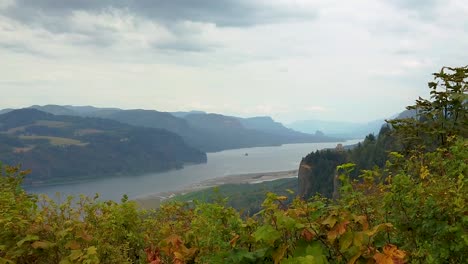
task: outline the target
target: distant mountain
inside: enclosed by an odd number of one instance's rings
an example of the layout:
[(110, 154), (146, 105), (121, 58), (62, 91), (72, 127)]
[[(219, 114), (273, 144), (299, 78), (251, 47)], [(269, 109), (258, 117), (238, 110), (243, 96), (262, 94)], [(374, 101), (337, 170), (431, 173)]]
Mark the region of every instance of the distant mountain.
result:
[[(32, 169), (32, 174), (26, 178), (26, 184), (50, 184), (118, 174), (136, 174), (168, 170), (182, 167), (184, 163), (195, 163), (206, 162), (206, 154), (186, 144), (180, 136), (166, 130), (138, 127), (132, 126), (108, 119), (59, 115), (55, 115), (30, 108), (11, 111), (0, 115), (0, 160), (8, 164), (22, 164), (24, 169)], [(53, 111), (60, 110), (52, 106)]]
[(183, 137), (190, 133), (194, 133), (192, 129), (184, 119), (178, 118), (167, 112), (161, 112), (153, 110), (144, 110), (138, 109), (136, 110), (122, 110), (107, 114), (105, 117), (106, 118), (114, 120), (136, 126), (140, 126), (147, 127), (163, 129), (176, 133)]
[[(377, 135), (382, 127), (382, 126), (386, 124), (385, 119), (379, 119), (369, 122), (363, 123), (359, 123), (335, 121), (311, 120), (304, 120), (293, 122), (287, 126), (291, 128), (305, 133), (313, 133), (317, 131), (320, 131), (329, 136), (337, 137), (350, 138), (355, 138), (359, 139), (364, 137), (371, 133)], [(387, 119), (398, 119), (416, 117), (416, 110), (405, 110), (402, 112), (394, 115)]]
[(5, 108), (7, 109), (2, 109), (0, 110), (0, 114), (8, 113), (9, 112), (15, 110), (11, 108)]
[(322, 142), (338, 141), (339, 139), (321, 135), (313, 135), (302, 133), (288, 129), (280, 123), (274, 121), (270, 117), (248, 118), (243, 118), (228, 116), (217, 114), (188, 114), (184, 118), (190, 126), (207, 136), (203, 138), (197, 138), (197, 143), (202, 146), (209, 146), (213, 148), (225, 149), (258, 146), (268, 146), (285, 144), (290, 143), (299, 143)]
[(261, 117), (243, 118), (239, 118), (242, 124), (246, 128), (284, 136), (285, 137), (292, 141), (305, 142), (309, 141), (311, 142), (326, 141), (330, 141), (331, 138), (333, 141), (337, 141), (337, 138), (333, 138), (319, 131), (309, 133), (305, 133), (297, 131), (293, 129), (285, 127), (282, 123), (274, 121), (271, 117), (267, 116), (263, 116)]
[(241, 123), (245, 128), (257, 130), (281, 135), (300, 134), (304, 134), (291, 129), (287, 128), (282, 124), (279, 122), (274, 121), (271, 117), (267, 116), (259, 116), (261, 117), (243, 118), (238, 118)]
[[(178, 118), (171, 113), (150, 110), (121, 110), (108, 115), (105, 118), (116, 120), (123, 123), (139, 126), (165, 129), (178, 134), (190, 145), (203, 151), (212, 152), (229, 149), (242, 148), (261, 146), (271, 146), (289, 143), (317, 142), (322, 141), (336, 141), (337, 139), (324, 136), (319, 137), (294, 131), (286, 128), (279, 123), (275, 124), (280, 128), (274, 129), (268, 129), (266, 125), (263, 128), (255, 124), (254, 120), (248, 120), (244, 123), (245, 119), (217, 114), (209, 114), (197, 111), (180, 114)], [(271, 118), (271, 122), (275, 123)], [(275, 133), (279, 131), (282, 133)]]
[(71, 116), (96, 117), (110, 119), (135, 126), (163, 129), (173, 132), (181, 136), (187, 144), (191, 146), (207, 152), (219, 151), (229, 149), (263, 146), (271, 146), (292, 143), (324, 142), (337, 141), (341, 139), (327, 136), (322, 133), (315, 133), (311, 134), (295, 131), (275, 121), (270, 117), (261, 117), (243, 118), (228, 116), (217, 114), (210, 114), (200, 111), (178, 112), (161, 112), (153, 110), (124, 110), (116, 108), (99, 108), (91, 106), (73, 106), (46, 105), (44, 106), (32, 106), (36, 109), (55, 114), (63, 114)]
[(36, 105), (35, 105), (28, 107), (31, 108), (36, 109), (41, 111), (56, 115), (76, 115), (78, 114), (74, 111), (65, 107), (66, 106), (54, 105), (46, 105), (42, 106)]
[(267, 146), (280, 145), (286, 142), (278, 135), (274, 135), (259, 131), (246, 129), (237, 118), (216, 114), (191, 114), (184, 117), (188, 124), (197, 132), (187, 137), (187, 141), (202, 149), (207, 149), (210, 151), (220, 151), (226, 149), (242, 148), (262, 146)]
[(82, 116), (85, 117), (100, 117), (104, 118), (107, 116), (116, 112), (122, 111), (122, 109), (116, 108), (100, 108), (91, 106), (87, 106), (55, 105), (47, 105), (41, 106), (37, 105), (33, 105), (28, 108), (33, 108), (38, 110), (56, 115)]
[(317, 131), (320, 131), (330, 136), (348, 138), (363, 138), (367, 135), (371, 133), (377, 134), (384, 123), (385, 125), (385, 119), (380, 119), (382, 120), (377, 120), (366, 123), (358, 123), (346, 122), (334, 121), (312, 120), (307, 120), (297, 121), (290, 124), (287, 126), (293, 129), (306, 133), (313, 133)]
[(90, 106), (75, 106), (67, 105), (63, 107), (65, 107), (75, 112), (77, 114), (76, 115), (92, 117), (100, 117), (104, 118), (112, 114), (117, 112), (122, 111), (122, 109), (116, 108), (101, 108)]
[(183, 118), (184, 117), (190, 114), (206, 114), (206, 112), (202, 111), (192, 110), (194, 111), (186, 111), (170, 112), (170, 114), (172, 114), (174, 116)]

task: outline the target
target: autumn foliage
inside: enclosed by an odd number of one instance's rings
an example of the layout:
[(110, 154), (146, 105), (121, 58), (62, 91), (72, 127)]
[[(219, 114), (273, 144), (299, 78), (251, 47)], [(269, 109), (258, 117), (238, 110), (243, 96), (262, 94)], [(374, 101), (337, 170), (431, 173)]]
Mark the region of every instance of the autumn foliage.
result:
[[(157, 210), (147, 211), (138, 209), (135, 203), (124, 197), (120, 203), (82, 196), (77, 199), (67, 198), (58, 203), (46, 197), (28, 194), (19, 185), (26, 174), (17, 167), (2, 166), (0, 182), (0, 263), (184, 263), (375, 263), (379, 264), (420, 263), (468, 263), (468, 197), (468, 147), (462, 115), (466, 114), (466, 78), (454, 77), (463, 88), (456, 94), (451, 92), (446, 96), (461, 104), (454, 108), (444, 108), (458, 111), (456, 125), (445, 113), (443, 119), (405, 120), (394, 126), (407, 147), (403, 153), (390, 152), (385, 167), (361, 172), (359, 179), (355, 180), (350, 175), (356, 167), (352, 164), (344, 164), (337, 167), (341, 185), (339, 198), (333, 200), (318, 196), (305, 200), (298, 198), (288, 202), (286, 196), (268, 193), (262, 205), (262, 211), (251, 217), (244, 217), (236, 210), (227, 206), (224, 200), (213, 203), (166, 202)], [(411, 141), (416, 126), (424, 137)], [(427, 115), (432, 110), (425, 100)], [(424, 148), (425, 142), (431, 142), (431, 146)], [(442, 121), (445, 125), (429, 123)], [(422, 125), (410, 122), (427, 122)], [(456, 129), (444, 131), (447, 127)], [(454, 101), (445, 100), (449, 105)]]

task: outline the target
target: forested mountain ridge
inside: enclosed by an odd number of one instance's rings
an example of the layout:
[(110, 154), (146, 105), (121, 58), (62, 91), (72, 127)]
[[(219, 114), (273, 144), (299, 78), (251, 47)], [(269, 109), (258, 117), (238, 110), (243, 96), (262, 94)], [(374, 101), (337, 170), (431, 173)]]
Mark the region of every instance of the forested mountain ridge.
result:
[[(284, 129), (283, 131), (279, 132), (264, 125), (257, 125), (257, 118), (247, 119), (217, 114), (206, 114), (197, 113), (184, 116), (184, 118), (193, 128), (209, 136), (205, 138), (198, 138), (198, 145), (204, 146), (208, 146), (213, 149), (218, 148), (218, 150), (234, 148), (240, 148), (260, 146), (268, 146), (292, 143), (327, 142), (337, 141), (340, 139), (324, 136), (326, 135), (313, 135), (301, 133), (291, 130)], [(275, 125), (279, 124), (269, 118), (268, 122)]]
[(162, 171), (182, 167), (184, 163), (195, 163), (206, 162), (206, 154), (185, 144), (180, 136), (165, 130), (130, 126), (113, 120), (97, 118), (86, 118), (74, 116), (54, 115), (30, 108), (16, 110), (0, 115), (0, 153), (2, 162), (9, 164), (22, 164), (23, 168), (32, 170), (31, 176), (27, 178), (26, 183), (47, 184), (78, 180), (89, 177), (93, 178), (118, 174), (133, 174)]
[(347, 163), (351, 163), (355, 164), (354, 170), (350, 174), (351, 179), (356, 179), (362, 170), (370, 170), (376, 167), (384, 167), (389, 152), (401, 150), (396, 138), (392, 134), (392, 129), (388, 125), (382, 127), (377, 136), (370, 134), (361, 142), (349, 149), (339, 148), (334, 149), (318, 150), (307, 155), (301, 160), (298, 177), (299, 183), (299, 187), (298, 194), (302, 197), (309, 198), (317, 194), (317, 193), (330, 198), (336, 193), (339, 186), (336, 177), (337, 176), (336, 167), (341, 164)]
[(191, 146), (206, 152), (214, 152), (229, 149), (266, 146), (274, 146), (283, 144), (294, 143), (326, 142), (337, 141), (340, 139), (320, 134), (309, 134), (298, 132), (288, 128), (268, 117), (242, 118), (217, 114), (210, 114), (198, 111), (186, 112), (176, 112), (172, 113), (153, 110), (133, 109), (135, 110), (124, 110), (116, 108), (100, 108), (89, 106), (71, 106), (49, 105), (39, 106), (35, 105), (30, 107), (43, 111), (60, 115), (62, 114), (86, 117), (97, 117), (110, 119), (136, 126), (164, 129), (175, 133), (181, 136), (187, 144)]
[[(25, 174), (17, 167), (4, 166), (0, 168), (0, 221), (3, 225), (0, 231), (0, 262), (5, 263), (102, 263), (275, 263), (296, 264), (301, 263), (376, 264), (429, 263), (466, 263), (468, 259), (468, 242), (466, 238), (468, 227), (468, 108), (468, 66), (455, 68), (444, 67), (434, 75), (436, 80), (429, 83), (431, 98), (427, 100), (419, 98), (409, 109), (418, 108), (417, 117), (391, 120), (391, 135), (401, 150), (388, 153), (384, 166), (361, 171), (356, 179), (352, 175), (357, 165), (348, 163), (335, 167), (340, 185), (336, 199), (328, 199), (318, 195), (305, 200), (298, 196), (289, 203), (286, 195), (267, 193), (260, 210), (254, 217), (242, 217), (241, 213), (226, 205), (226, 198), (218, 197), (212, 204), (196, 201), (192, 203), (168, 202), (155, 211), (138, 210), (136, 203), (124, 196), (120, 203), (82, 196), (76, 203), (70, 198), (59, 204), (48, 198), (27, 193), (20, 187)], [(379, 141), (373, 135), (366, 139), (370, 143)], [(386, 149), (371, 147), (366, 150)], [(386, 140), (381, 139), (382, 147)]]
[(431, 91), (431, 100), (419, 98), (414, 105), (408, 106), (406, 110), (397, 115), (392, 119), (386, 120), (387, 124), (381, 128), (377, 135), (371, 134), (367, 135), (364, 141), (351, 149), (322, 150), (310, 153), (302, 159), (299, 170), (299, 194), (304, 197), (310, 197), (318, 193), (330, 198), (340, 185), (336, 178), (337, 173), (335, 167), (346, 162), (356, 164), (349, 176), (355, 180), (363, 170), (370, 170), (376, 167), (383, 168), (388, 159), (389, 153), (398, 151), (406, 153), (417, 146), (425, 151), (435, 151), (438, 147), (446, 145), (452, 134), (464, 137), (468, 137), (467, 85), (463, 78), (464, 71), (461, 67), (455, 75), (446, 75), (442, 73), (434, 73), (439, 82), (430, 82), (429, 87)]

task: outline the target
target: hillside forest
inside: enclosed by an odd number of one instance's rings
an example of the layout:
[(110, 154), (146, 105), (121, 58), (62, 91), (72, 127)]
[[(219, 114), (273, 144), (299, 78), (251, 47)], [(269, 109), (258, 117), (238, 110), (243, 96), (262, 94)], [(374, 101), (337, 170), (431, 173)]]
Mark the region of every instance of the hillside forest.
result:
[(276, 146), (287, 143), (332, 142), (340, 139), (325, 136), (321, 133), (309, 134), (299, 132), (285, 127), (270, 117), (262, 117), (244, 118), (199, 112), (161, 112), (153, 110), (124, 110), (116, 108), (99, 108), (87, 106), (35, 105), (24, 109), (5, 109), (0, 112), (0, 159), (7, 164), (21, 164), (23, 168), (32, 171), (24, 183), (33, 186), (62, 184), (106, 177), (136, 175), (179, 169), (186, 164), (204, 163), (208, 160), (205, 152), (214, 152), (229, 149), (264, 146)]
[[(102, 201), (97, 197), (68, 198), (59, 203), (45, 196), (29, 194), (20, 185), (29, 175), (13, 164), (1, 166), (0, 184), (0, 263), (255, 263), (461, 263), (468, 263), (468, 213), (466, 205), (468, 201), (468, 108), (468, 66), (462, 67), (443, 67), (429, 83), (430, 99), (419, 98), (407, 109), (416, 111), (416, 116), (388, 121), (388, 125), (376, 136), (368, 136), (364, 142), (352, 150), (338, 149), (312, 153), (303, 159), (301, 166), (309, 167), (303, 175), (318, 178), (292, 200), (283, 194), (267, 193), (259, 211), (253, 215), (245, 214), (227, 204), (228, 197), (221, 197), (210, 202), (196, 201), (191, 202), (169, 201), (156, 210), (142, 210), (124, 196), (120, 202)], [(299, 179), (299, 191), (304, 182)]]
[(163, 129), (136, 127), (111, 120), (98, 118), (86, 118), (74, 116), (56, 115), (30, 108), (16, 110), (0, 115), (0, 153), (1, 161), (7, 164), (19, 164), (32, 171), (29, 177), (25, 179), (25, 184), (34, 185), (63, 183), (119, 174), (130, 175), (180, 168), (187, 163), (199, 163), (206, 162), (207, 158), (205, 153), (186, 144), (180, 136)]

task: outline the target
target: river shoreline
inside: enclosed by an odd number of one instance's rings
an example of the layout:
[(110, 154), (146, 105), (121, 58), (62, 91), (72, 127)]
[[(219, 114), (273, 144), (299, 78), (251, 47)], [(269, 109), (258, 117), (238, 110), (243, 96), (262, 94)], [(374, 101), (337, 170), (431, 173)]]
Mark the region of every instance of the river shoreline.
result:
[(199, 183), (191, 185), (183, 189), (174, 191), (154, 193), (133, 199), (141, 208), (148, 209), (153, 209), (159, 207), (160, 203), (175, 196), (197, 191), (201, 190), (226, 184), (254, 184), (288, 178), (294, 178), (298, 176), (298, 170), (290, 170), (286, 171), (266, 172), (254, 173), (230, 175), (223, 177), (215, 178), (203, 181)]

